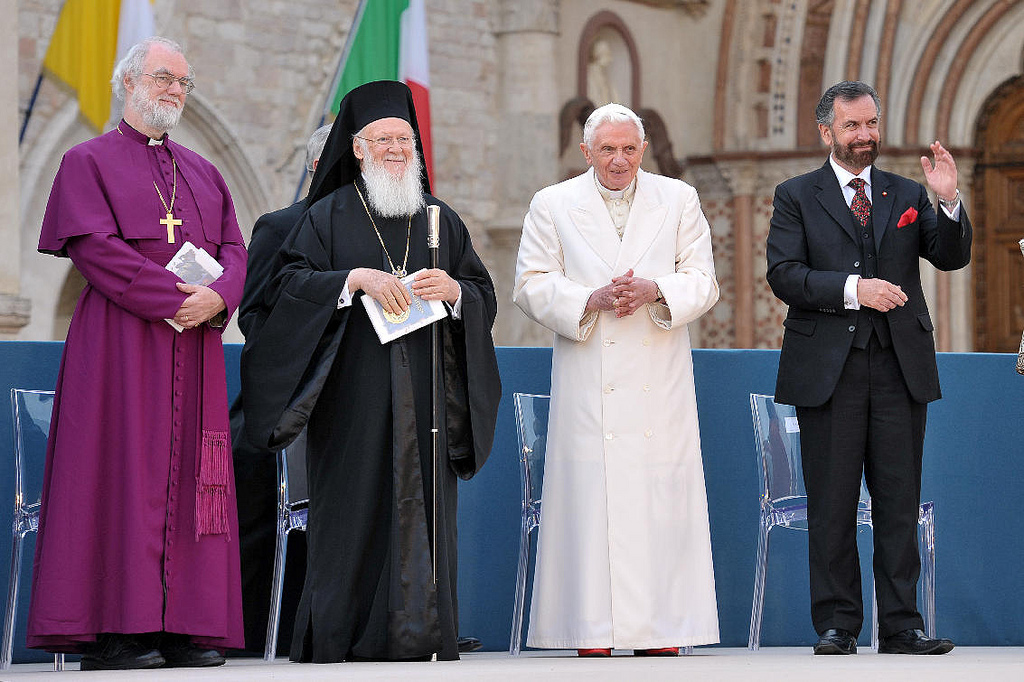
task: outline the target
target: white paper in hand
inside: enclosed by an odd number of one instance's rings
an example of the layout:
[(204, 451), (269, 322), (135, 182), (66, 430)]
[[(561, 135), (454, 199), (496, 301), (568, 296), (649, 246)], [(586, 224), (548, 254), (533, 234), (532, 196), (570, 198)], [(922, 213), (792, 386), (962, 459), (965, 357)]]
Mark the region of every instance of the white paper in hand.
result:
[[(223, 272), (223, 268), (205, 249), (196, 247), (190, 242), (186, 241), (165, 267), (188, 284), (205, 286), (219, 278)], [(181, 332), (184, 328), (171, 319), (164, 318), (176, 331)]]

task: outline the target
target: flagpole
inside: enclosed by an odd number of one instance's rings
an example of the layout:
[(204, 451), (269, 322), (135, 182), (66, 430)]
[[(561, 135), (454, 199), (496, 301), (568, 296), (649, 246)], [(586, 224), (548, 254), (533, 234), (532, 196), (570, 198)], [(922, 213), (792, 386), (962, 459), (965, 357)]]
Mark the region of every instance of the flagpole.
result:
[(29, 120), (31, 116), (37, 96), (39, 91), (43, 76), (42, 71), (38, 76), (31, 96), (29, 101), (19, 135), (19, 147), (23, 140)]
[[(314, 129), (315, 130), (324, 125), (329, 114), (333, 114), (333, 103), (343, 75), (345, 65), (350, 54), (356, 33), (365, 11), (368, 0), (360, 0), (358, 5), (339, 60), (337, 68), (327, 93), (322, 115), (318, 124)], [(306, 170), (304, 167), (296, 189), (293, 203), (299, 200), (301, 191), (306, 179)]]

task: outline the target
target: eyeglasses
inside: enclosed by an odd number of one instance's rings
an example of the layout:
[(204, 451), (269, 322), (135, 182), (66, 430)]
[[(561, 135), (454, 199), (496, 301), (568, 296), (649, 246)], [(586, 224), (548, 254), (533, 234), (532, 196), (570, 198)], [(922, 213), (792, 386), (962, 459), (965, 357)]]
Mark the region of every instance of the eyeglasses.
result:
[(191, 93), (195, 86), (193, 79), (186, 77), (179, 78), (169, 74), (157, 74), (143, 73), (142, 75), (148, 76), (152, 78), (160, 88), (165, 89), (169, 88), (173, 82), (178, 82), (186, 94)]
[(353, 137), (372, 143), (380, 147), (388, 148), (397, 145), (402, 148), (411, 148), (415, 143), (415, 137), (402, 136), (398, 137), (384, 136), (372, 139), (354, 135)]
[(635, 145), (628, 145), (621, 147), (614, 147), (609, 145), (605, 145), (596, 150), (596, 155), (603, 158), (613, 158), (620, 154), (625, 157), (631, 159), (642, 153), (642, 148)]

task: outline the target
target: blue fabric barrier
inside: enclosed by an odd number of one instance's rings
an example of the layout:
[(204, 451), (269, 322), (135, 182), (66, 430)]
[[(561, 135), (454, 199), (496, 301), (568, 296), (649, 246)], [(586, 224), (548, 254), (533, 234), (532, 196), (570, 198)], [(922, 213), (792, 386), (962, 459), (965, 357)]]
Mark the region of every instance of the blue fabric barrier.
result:
[[(936, 502), (937, 616), (939, 633), (964, 646), (1024, 646), (1024, 615), (1018, 596), (1024, 592), (1024, 535), (1016, 524), (1024, 518), (1024, 456), (1020, 433), (1024, 418), (1024, 378), (1015, 374), (1012, 354), (939, 354), (939, 367), (944, 399), (930, 405), (926, 443), (922, 499)], [(773, 393), (779, 352), (768, 350), (694, 350), (694, 367), (710, 513), (722, 645), (746, 646), (750, 615), (759, 505), (757, 471), (748, 398), (750, 392)], [(550, 348), (499, 348), (497, 357), (504, 387), (494, 447), (487, 465), (473, 480), (459, 485), (460, 633), (480, 637), (488, 650), (507, 650), (513, 601), (520, 514), (520, 487), (512, 397), (513, 392), (546, 393), (550, 390)], [(816, 638), (809, 620), (806, 535), (779, 529), (772, 533), (761, 645), (811, 645)], [(58, 342), (11, 342), (0, 342), (0, 387), (5, 404), (11, 387), (49, 389), (54, 387), (62, 345)], [(6, 586), (9, 562), (13, 462), (10, 407), (0, 408), (0, 586)], [(33, 544), (31, 534), (25, 548), (15, 661), (48, 660), (41, 652), (30, 652), (23, 647)], [(237, 394), (240, 345), (226, 346), (229, 397)], [(861, 544), (865, 594), (870, 596), (870, 534), (862, 533)], [(860, 642), (867, 645), (867, 625)]]

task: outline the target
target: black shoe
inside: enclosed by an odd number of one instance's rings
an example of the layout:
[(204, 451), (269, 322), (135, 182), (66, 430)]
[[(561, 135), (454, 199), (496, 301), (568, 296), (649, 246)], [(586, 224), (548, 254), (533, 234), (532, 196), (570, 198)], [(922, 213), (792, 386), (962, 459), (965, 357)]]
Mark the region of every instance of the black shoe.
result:
[(165, 664), (165, 659), (158, 650), (145, 646), (131, 635), (111, 633), (102, 633), (97, 636), (97, 641), (81, 657), (81, 670), (120, 670), (158, 668)]
[(930, 638), (920, 629), (907, 629), (879, 640), (878, 653), (893, 654), (938, 655), (947, 653), (953, 649), (954, 645), (951, 640), (943, 638)]
[(479, 638), (468, 636), (461, 636), (457, 638), (457, 647), (459, 653), (466, 653), (476, 651), (482, 648), (482, 643)]
[(157, 645), (163, 657), (166, 661), (166, 667), (208, 667), (219, 666), (225, 664), (225, 658), (216, 650), (200, 648), (193, 644), (187, 635), (172, 633), (160, 633), (157, 638)]
[(831, 628), (821, 634), (818, 641), (814, 646), (813, 651), (814, 655), (848, 655), (857, 653), (857, 641), (855, 636), (847, 630), (835, 628)]

